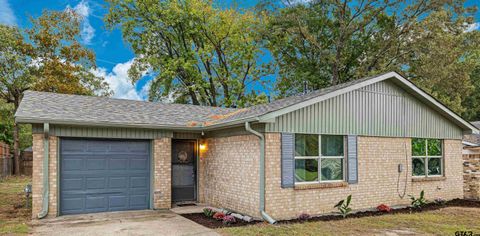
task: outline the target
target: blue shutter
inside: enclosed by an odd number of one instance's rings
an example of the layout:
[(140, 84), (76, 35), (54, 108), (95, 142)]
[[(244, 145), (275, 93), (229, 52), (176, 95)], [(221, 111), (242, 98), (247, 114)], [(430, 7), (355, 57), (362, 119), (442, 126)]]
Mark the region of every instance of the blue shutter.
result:
[(349, 135), (348, 137), (347, 135), (347, 156), (348, 178), (348, 182), (349, 184), (353, 184), (358, 183), (358, 162), (357, 155), (358, 157), (357, 150), (357, 136), (353, 135)]
[(295, 138), (294, 134), (290, 133), (282, 133), (281, 138), (281, 143), (282, 141), (281, 148), (281, 188), (294, 188), (294, 175), (295, 165), (294, 156)]

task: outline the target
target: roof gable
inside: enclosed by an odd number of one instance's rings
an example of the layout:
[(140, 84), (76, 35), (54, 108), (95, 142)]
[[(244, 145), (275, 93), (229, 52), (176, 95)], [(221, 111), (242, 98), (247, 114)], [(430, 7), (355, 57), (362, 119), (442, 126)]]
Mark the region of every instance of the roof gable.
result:
[(367, 86), (375, 84), (382, 81), (389, 80), (391, 81), (406, 91), (417, 99), (423, 102), (437, 112), (441, 114), (446, 118), (460, 127), (464, 130), (468, 130), (474, 133), (479, 133), (478, 129), (445, 106), (437, 100), (416, 86), (411, 82), (395, 72), (390, 72), (378, 76), (352, 81), (355, 83), (347, 84), (343, 84), (344, 86), (340, 86), (333, 90), (311, 97), (307, 97), (301, 101), (288, 105), (276, 110), (268, 112), (258, 116), (258, 120), (261, 122), (272, 122), (275, 118), (288, 113), (308, 106), (349, 92), (367, 87)]

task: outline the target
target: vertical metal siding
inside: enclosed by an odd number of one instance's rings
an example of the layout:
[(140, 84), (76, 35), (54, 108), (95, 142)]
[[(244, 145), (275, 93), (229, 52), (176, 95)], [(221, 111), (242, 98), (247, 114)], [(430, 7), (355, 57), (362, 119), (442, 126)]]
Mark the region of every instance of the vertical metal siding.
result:
[[(55, 136), (64, 137), (78, 137), (101, 138), (112, 138), (135, 139), (152, 139), (166, 137), (173, 137), (173, 132), (165, 130), (145, 129), (124, 128), (108, 127), (86, 127), (76, 126), (52, 125), (50, 129), (50, 134)], [(41, 125), (35, 124), (32, 127), (32, 133), (43, 133), (43, 128)]]
[(266, 132), (284, 132), (330, 134), (343, 134), (396, 137), (416, 137), (462, 139), (462, 129), (437, 112), (389, 81), (382, 81), (348, 93), (340, 95), (278, 117), (275, 123), (266, 123)]

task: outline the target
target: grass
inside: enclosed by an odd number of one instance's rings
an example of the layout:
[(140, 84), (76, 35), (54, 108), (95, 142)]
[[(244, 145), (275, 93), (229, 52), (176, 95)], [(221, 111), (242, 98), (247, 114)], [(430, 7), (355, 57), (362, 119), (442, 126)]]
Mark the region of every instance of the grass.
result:
[(447, 207), (439, 210), (417, 213), (388, 215), (346, 219), (344, 220), (326, 222), (322, 221), (301, 223), (289, 224), (269, 225), (265, 223), (243, 227), (222, 228), (218, 229), (219, 233), (226, 235), (369, 235), (402, 234), (443, 235), (455, 235), (455, 231), (473, 231), (473, 234), (480, 234), (480, 208)]
[(0, 235), (8, 234), (9, 235), (20, 235), (29, 233), (30, 228), (28, 224), (31, 219), (31, 208), (26, 208), (26, 204), (24, 190), (23, 190), (26, 185), (31, 182), (31, 177), (9, 177), (4, 179), (0, 179), (0, 198), (1, 196), (0, 205)]

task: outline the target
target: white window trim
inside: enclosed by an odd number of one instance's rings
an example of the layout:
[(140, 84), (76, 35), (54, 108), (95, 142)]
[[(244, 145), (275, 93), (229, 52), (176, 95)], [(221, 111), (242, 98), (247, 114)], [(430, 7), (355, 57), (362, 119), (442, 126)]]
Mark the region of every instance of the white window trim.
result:
[[(295, 185), (309, 184), (322, 183), (332, 183), (345, 182), (345, 175), (346, 169), (345, 161), (346, 149), (346, 145), (345, 136), (343, 135), (332, 135), (335, 136), (342, 136), (343, 138), (343, 143), (344, 155), (342, 156), (322, 156), (321, 143), (321, 136), (323, 135), (318, 135), (318, 156), (294, 156), (295, 166), (296, 165), (296, 161), (295, 160), (303, 160), (310, 159), (317, 160), (317, 169), (318, 167), (317, 174), (317, 181), (307, 181), (297, 182), (295, 177), (295, 180), (294, 178)], [(342, 179), (340, 180), (321, 180), (321, 160), (324, 159), (341, 159), (342, 163)], [(293, 153), (296, 153), (295, 149)], [(315, 134), (310, 134), (313, 135)]]
[[(441, 145), (441, 149), (442, 155), (440, 156), (429, 156), (428, 153), (428, 138), (424, 138), (425, 140), (425, 156), (414, 156), (412, 155), (412, 168), (413, 166), (413, 159), (415, 158), (419, 159), (423, 159), (425, 160), (424, 169), (425, 175), (413, 175), (413, 170), (412, 173), (412, 178), (419, 178), (438, 177), (443, 177), (444, 175), (444, 146), (443, 141), (442, 139), (438, 139), (436, 140), (440, 140)], [(439, 175), (429, 175), (428, 172), (428, 162), (430, 158), (440, 158), (440, 166), (441, 174)], [(413, 154), (413, 148), (412, 150), (412, 154)]]

